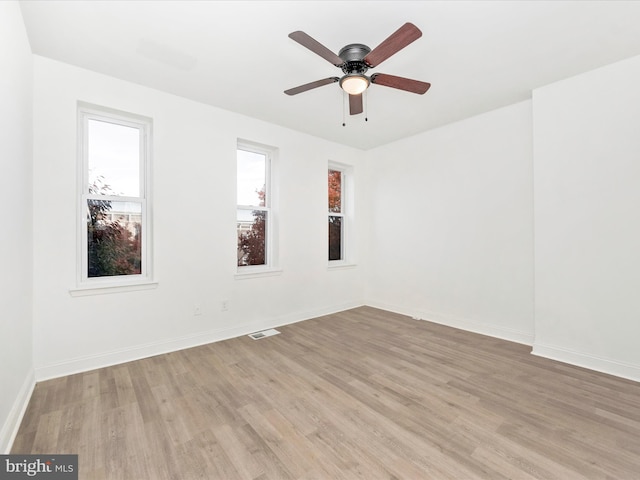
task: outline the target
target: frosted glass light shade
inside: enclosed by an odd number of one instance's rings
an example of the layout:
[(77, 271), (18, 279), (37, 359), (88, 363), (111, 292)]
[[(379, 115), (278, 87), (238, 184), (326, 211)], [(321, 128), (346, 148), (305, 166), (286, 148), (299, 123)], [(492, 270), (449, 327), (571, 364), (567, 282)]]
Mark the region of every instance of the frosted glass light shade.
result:
[(356, 95), (360, 94), (365, 91), (368, 87), (370, 82), (366, 76), (362, 75), (348, 75), (343, 77), (340, 81), (340, 85), (342, 89), (346, 92), (351, 95)]

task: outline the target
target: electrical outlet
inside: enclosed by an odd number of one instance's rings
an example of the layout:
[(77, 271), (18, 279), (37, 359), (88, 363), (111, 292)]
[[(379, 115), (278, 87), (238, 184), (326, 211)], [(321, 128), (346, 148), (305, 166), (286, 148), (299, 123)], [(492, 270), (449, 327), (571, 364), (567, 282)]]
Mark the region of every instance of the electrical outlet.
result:
[(221, 311), (228, 311), (229, 309), (229, 301), (227, 300), (223, 300), (221, 303)]
[(202, 310), (200, 304), (196, 304), (195, 303), (193, 312), (194, 316), (198, 316), (202, 314)]

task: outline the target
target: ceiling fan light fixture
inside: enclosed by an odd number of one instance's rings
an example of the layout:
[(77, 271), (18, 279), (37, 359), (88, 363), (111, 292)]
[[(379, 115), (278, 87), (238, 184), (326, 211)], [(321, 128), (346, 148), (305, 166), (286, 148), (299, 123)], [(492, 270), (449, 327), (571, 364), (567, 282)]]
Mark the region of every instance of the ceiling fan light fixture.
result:
[(342, 77), (340, 81), (340, 87), (346, 92), (351, 95), (357, 95), (362, 93), (369, 87), (370, 83), (369, 79), (365, 75), (359, 74), (349, 74)]

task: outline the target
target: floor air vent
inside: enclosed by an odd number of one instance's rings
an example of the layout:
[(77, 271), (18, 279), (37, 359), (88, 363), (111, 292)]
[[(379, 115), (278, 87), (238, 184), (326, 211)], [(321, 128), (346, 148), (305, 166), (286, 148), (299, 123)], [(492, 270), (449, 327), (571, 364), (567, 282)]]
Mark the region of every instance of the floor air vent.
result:
[(279, 334), (280, 332), (274, 329), (270, 329), (268, 330), (257, 332), (247, 335), (251, 338), (255, 340)]

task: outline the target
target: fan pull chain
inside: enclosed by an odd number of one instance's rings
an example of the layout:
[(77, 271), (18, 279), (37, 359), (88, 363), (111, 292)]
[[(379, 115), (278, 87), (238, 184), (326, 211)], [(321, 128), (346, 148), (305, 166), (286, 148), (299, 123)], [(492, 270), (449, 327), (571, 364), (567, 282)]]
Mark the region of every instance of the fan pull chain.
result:
[(345, 127), (346, 125), (345, 107), (346, 99), (346, 94), (343, 90), (343, 119), (342, 126)]
[(364, 98), (364, 106), (365, 122), (368, 122), (368, 93), (366, 90), (363, 94)]

